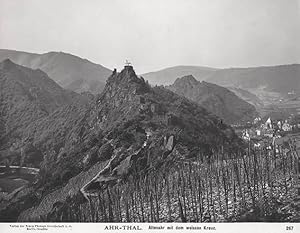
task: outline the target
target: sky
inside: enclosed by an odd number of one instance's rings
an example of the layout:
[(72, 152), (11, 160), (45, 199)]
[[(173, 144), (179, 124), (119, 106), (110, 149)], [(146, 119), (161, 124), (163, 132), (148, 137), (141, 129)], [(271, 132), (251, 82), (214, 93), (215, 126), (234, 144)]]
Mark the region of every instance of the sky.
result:
[(61, 51), (73, 54), (105, 66), (111, 69), (115, 67), (119, 68), (123, 66), (126, 58), (131, 61), (138, 73), (143, 73), (177, 65), (192, 65), (207, 66), (219, 68), (234, 67), (243, 67), (300, 63), (300, 0), (126, 0), (0, 0), (0, 48), (11, 49), (36, 53), (43, 53), (51, 51)]

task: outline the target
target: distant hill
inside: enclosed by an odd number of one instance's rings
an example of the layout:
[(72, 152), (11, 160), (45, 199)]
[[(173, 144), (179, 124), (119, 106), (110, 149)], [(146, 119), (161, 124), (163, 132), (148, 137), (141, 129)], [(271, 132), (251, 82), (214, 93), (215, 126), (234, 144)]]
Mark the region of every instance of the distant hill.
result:
[(261, 99), (264, 105), (276, 104), (288, 98), (290, 93), (300, 93), (300, 64), (293, 64), (291, 65), (284, 65), (268, 67), (240, 68), (234, 68), (215, 71), (211, 76), (207, 78), (207, 81), (223, 86), (228, 87), (234, 87), (243, 89), (248, 91), (256, 95), (260, 99)]
[(257, 114), (255, 107), (240, 98), (229, 90), (223, 87), (210, 83), (204, 81), (200, 82), (195, 79), (192, 75), (188, 75), (178, 79), (171, 85), (167, 87), (169, 89), (180, 95), (184, 96), (189, 99), (195, 102), (204, 107), (221, 118), (227, 123), (233, 124), (234, 123), (246, 122), (253, 119)]
[(249, 90), (254, 89), (262, 88), (266, 91), (286, 94), (293, 91), (300, 91), (300, 64), (293, 64), (291, 65), (284, 65), (264, 67), (242, 68), (234, 68), (217, 70), (210, 76), (205, 80), (224, 86), (231, 86)]
[[(42, 154), (36, 146), (36, 141), (31, 137), (30, 132), (36, 133), (38, 130), (35, 125), (59, 109), (69, 105), (74, 102), (78, 105), (88, 103), (88, 97), (80, 95), (74, 92), (65, 90), (55, 82), (49, 78), (47, 74), (40, 70), (34, 70), (14, 63), (8, 59), (0, 63), (0, 139), (0, 163), (7, 157), (9, 164), (19, 164), (21, 155), (27, 152), (26, 150), (34, 151), (35, 155), (39, 157), (32, 160), (25, 161), (25, 163), (35, 166), (42, 160)], [(62, 123), (62, 117), (58, 120)], [(55, 127), (55, 125), (50, 125), (50, 127)]]
[[(219, 69), (207, 67), (195, 66), (176, 66), (140, 75), (147, 80), (153, 85), (171, 85), (178, 78), (189, 75), (193, 75), (198, 81), (205, 81), (226, 87), (239, 88), (237, 89), (232, 89), (238, 96), (256, 105), (259, 98), (265, 104), (273, 104), (287, 97), (288, 93), (300, 93), (300, 64), (292, 64), (290, 65), (284, 65), (260, 67)], [(0, 49), (0, 62), (8, 58), (18, 64), (34, 69), (40, 69), (48, 74), (48, 76), (58, 83), (62, 87), (79, 93), (84, 92), (90, 92), (94, 94), (100, 93), (103, 89), (106, 81), (111, 72), (110, 70), (100, 65), (70, 54), (59, 52), (52, 52), (41, 54), (29, 53), (11, 50)], [(253, 96), (249, 99), (241, 92), (241, 88), (259, 97), (254, 102)]]
[(146, 73), (141, 75), (144, 78), (148, 80), (151, 84), (158, 85), (169, 85), (173, 83), (178, 78), (188, 75), (192, 75), (201, 81), (206, 79), (206, 77), (210, 75), (212, 73), (218, 69), (213, 68), (197, 66), (175, 66), (173, 67), (172, 67), (153, 72)]
[(28, 67), (34, 69), (40, 69), (46, 73), (47, 73), (49, 77), (55, 81), (61, 86), (66, 89), (74, 91), (78, 93), (88, 91), (94, 94), (96, 94), (103, 90), (107, 77), (111, 74), (110, 70), (98, 64), (93, 63), (85, 59), (69, 54), (61, 52), (52, 52), (41, 54), (29, 53), (17, 51), (12, 50), (0, 49), (0, 62), (8, 58), (17, 64)]
[[(152, 84), (165, 85), (170, 85), (178, 78), (188, 75), (192, 75), (199, 81), (205, 81), (226, 87), (235, 88), (231, 89), (240, 97), (252, 104), (256, 105), (260, 105), (260, 100), (264, 105), (271, 104), (275, 104), (279, 101), (288, 97), (289, 93), (300, 93), (300, 64), (292, 64), (290, 65), (284, 65), (260, 67), (242, 68), (232, 68), (220, 69), (208, 68), (197, 66), (179, 66), (171, 67), (155, 72), (148, 73), (141, 75)], [(256, 95), (251, 97), (242, 90), (244, 90)]]
[(228, 87), (228, 89), (234, 93), (240, 98), (249, 103), (253, 105), (258, 109), (262, 107), (263, 107), (264, 104), (263, 103), (256, 95), (246, 90), (240, 88), (232, 87)]

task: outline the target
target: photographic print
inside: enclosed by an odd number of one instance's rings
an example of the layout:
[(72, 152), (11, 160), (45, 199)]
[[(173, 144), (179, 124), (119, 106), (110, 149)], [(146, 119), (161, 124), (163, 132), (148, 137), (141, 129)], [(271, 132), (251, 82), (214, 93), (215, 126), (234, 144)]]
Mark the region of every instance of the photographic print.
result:
[[(271, 223), (300, 223), (300, 49), (300, 4), (298, 0), (156, 0), (152, 1), (140, 0), (74, 0), (0, 0), (0, 223), (25, 223), (28, 232), (32, 223), (169, 223)], [(159, 230), (156, 224), (144, 230)], [(288, 230), (296, 232), (292, 224)]]

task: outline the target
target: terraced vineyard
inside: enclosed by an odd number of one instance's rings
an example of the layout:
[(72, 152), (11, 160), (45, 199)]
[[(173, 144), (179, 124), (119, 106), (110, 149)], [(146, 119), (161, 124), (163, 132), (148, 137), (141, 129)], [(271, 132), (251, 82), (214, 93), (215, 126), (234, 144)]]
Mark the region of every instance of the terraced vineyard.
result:
[(114, 185), (109, 185), (104, 189), (98, 189), (98, 195), (89, 198), (88, 202), (77, 205), (78, 200), (72, 198), (57, 208), (53, 214), (46, 220), (51, 221), (128, 222), (165, 222), (169, 221), (184, 222), (262, 221), (300, 221), (300, 215), (298, 209), (300, 207), (299, 172), (300, 167), (299, 154), (295, 141), (291, 139), (286, 145), (280, 146), (279, 152), (272, 150), (250, 148), (248, 152), (243, 155), (238, 152), (225, 152), (221, 149), (210, 156), (199, 154), (194, 161), (173, 161), (169, 158), (159, 170), (154, 170), (141, 174), (133, 174), (124, 182)]

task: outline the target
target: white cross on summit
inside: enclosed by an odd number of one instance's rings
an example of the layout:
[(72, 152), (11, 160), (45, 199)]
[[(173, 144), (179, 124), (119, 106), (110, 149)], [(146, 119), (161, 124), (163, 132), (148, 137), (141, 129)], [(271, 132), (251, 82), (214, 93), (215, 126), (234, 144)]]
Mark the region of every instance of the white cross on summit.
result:
[(127, 60), (126, 59), (125, 65), (127, 66), (131, 66), (131, 63)]

